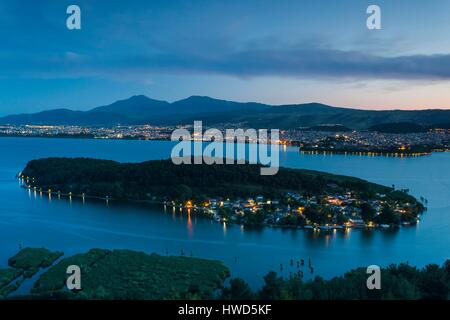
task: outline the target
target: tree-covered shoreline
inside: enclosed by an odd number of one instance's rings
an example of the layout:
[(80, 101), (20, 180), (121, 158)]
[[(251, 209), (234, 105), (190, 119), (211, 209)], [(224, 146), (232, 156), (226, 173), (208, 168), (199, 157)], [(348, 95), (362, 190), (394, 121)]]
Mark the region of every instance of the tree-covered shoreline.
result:
[[(66, 257), (55, 263), (55, 259), (64, 254), (60, 252), (51, 252), (43, 248), (26, 248), (19, 251), (10, 261), (11, 265), (18, 268), (36, 266), (44, 264), (49, 267), (34, 283), (29, 294), (18, 296), (10, 296), (22, 284), (14, 282), (20, 275), (14, 275), (6, 269), (0, 270), (0, 289), (7, 288), (0, 294), (0, 299), (75, 299), (128, 300), (132, 299), (155, 300), (165, 299), (174, 300), (180, 299), (195, 300), (199, 299), (218, 300), (423, 300), (448, 300), (450, 285), (450, 260), (445, 261), (444, 265), (429, 264), (422, 268), (418, 268), (407, 263), (393, 264), (380, 269), (381, 281), (381, 290), (371, 290), (367, 288), (367, 280), (369, 276), (363, 267), (350, 270), (343, 275), (327, 279), (318, 276), (304, 281), (302, 272), (308, 265), (296, 260), (298, 272), (283, 278), (273, 271), (268, 272), (264, 277), (263, 285), (258, 289), (252, 289), (242, 278), (231, 278), (225, 285), (225, 280), (230, 277), (230, 270), (220, 261), (181, 256), (165, 256), (129, 250), (92, 249), (85, 253), (81, 253)], [(79, 265), (82, 274), (81, 289), (67, 290), (65, 286), (68, 275), (66, 271), (69, 265)]]
[(50, 194), (99, 198), (111, 200), (127, 200), (160, 203), (199, 211), (209, 214), (219, 221), (253, 225), (264, 225), (294, 227), (302, 227), (309, 226), (326, 229), (336, 227), (363, 226), (372, 227), (378, 225), (395, 226), (401, 223), (416, 223), (419, 214), (424, 210), (423, 205), (405, 191), (372, 183), (361, 179), (309, 170), (281, 168), (276, 176), (260, 176), (260, 165), (254, 164), (214, 165), (200, 164), (191, 165), (187, 164), (176, 165), (170, 160), (155, 160), (138, 163), (119, 163), (114, 161), (82, 158), (49, 158), (30, 161), (20, 175), (26, 187)]
[(381, 289), (369, 290), (366, 285), (368, 275), (365, 268), (359, 268), (348, 271), (343, 275), (326, 280), (319, 276), (307, 281), (303, 281), (301, 276), (295, 275), (285, 278), (279, 276), (273, 270), (264, 276), (264, 285), (258, 290), (252, 290), (244, 280), (240, 278), (231, 279), (229, 285), (223, 289), (220, 299), (239, 300), (446, 300), (450, 299), (450, 260), (446, 260), (442, 266), (435, 264), (429, 264), (422, 268), (418, 268), (407, 263), (393, 264), (380, 269), (381, 279)]
[(148, 199), (148, 194), (169, 197), (179, 197), (179, 186), (187, 186), (192, 190), (194, 198), (205, 196), (211, 197), (248, 196), (258, 192), (268, 195), (280, 194), (280, 190), (296, 190), (301, 192), (318, 193), (332, 189), (331, 183), (340, 188), (353, 188), (357, 191), (369, 195), (378, 192), (388, 192), (390, 188), (356, 178), (331, 174), (310, 170), (281, 168), (277, 175), (271, 176), (261, 176), (259, 170), (261, 166), (256, 164), (212, 165), (201, 164), (191, 165), (186, 164), (174, 165), (171, 160), (153, 160), (140, 163), (119, 163), (114, 161), (85, 158), (48, 158), (30, 161), (22, 172), (24, 176), (36, 178), (35, 184), (43, 188), (63, 188), (70, 189), (74, 193), (85, 193), (96, 196), (103, 196), (109, 194), (112, 198), (121, 199), (133, 199), (137, 200)]

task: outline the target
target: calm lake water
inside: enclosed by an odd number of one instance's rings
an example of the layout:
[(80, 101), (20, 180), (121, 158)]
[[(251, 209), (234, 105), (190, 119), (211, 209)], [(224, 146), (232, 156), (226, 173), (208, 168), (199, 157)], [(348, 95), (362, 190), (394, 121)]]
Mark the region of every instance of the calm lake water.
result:
[[(298, 270), (296, 264), (290, 267), (290, 260), (311, 259), (314, 269), (314, 274), (329, 278), (355, 267), (377, 264), (382, 266), (405, 261), (420, 266), (430, 263), (442, 264), (449, 256), (450, 222), (450, 153), (439, 153), (419, 158), (395, 158), (335, 155), (301, 155), (295, 147), (281, 151), (280, 160), (281, 166), (311, 169), (359, 177), (374, 182), (409, 189), (412, 194), (418, 197), (423, 196), (429, 200), (428, 209), (417, 226), (403, 227), (397, 231), (377, 230), (352, 230), (348, 232), (316, 233), (310, 231), (286, 229), (249, 229), (236, 225), (224, 225), (195, 214), (189, 215), (158, 206), (111, 203), (107, 206), (104, 202), (88, 200), (83, 204), (79, 199), (70, 202), (66, 199), (49, 198), (20, 188), (15, 176), (29, 160), (51, 156), (104, 158), (124, 162), (137, 162), (152, 159), (169, 159), (173, 143), (160, 141), (127, 141), (30, 138), (0, 138), (0, 267), (7, 266), (7, 258), (17, 253), (19, 245), (62, 250), (68, 255), (86, 251), (91, 248), (125, 248), (163, 254), (168, 250), (170, 255), (186, 254), (198, 257), (222, 260), (232, 271), (232, 276), (240, 276), (257, 288), (262, 282), (262, 277), (270, 270), (280, 271), (280, 264), (284, 264), (282, 274), (286, 276)], [(305, 270), (306, 278), (312, 276)]]

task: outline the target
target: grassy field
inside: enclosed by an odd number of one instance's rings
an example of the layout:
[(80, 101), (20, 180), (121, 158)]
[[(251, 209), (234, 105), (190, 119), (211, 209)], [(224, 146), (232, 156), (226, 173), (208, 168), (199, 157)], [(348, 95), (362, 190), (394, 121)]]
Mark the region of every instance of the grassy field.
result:
[(20, 269), (24, 270), (24, 275), (27, 279), (32, 276), (38, 272), (39, 268), (47, 268), (53, 264), (57, 259), (63, 255), (63, 253), (58, 251), (52, 252), (47, 249), (43, 248), (24, 248), (17, 254), (9, 259), (8, 262), (9, 266), (16, 269)]
[[(165, 257), (155, 254), (150, 255), (140, 252), (125, 250), (112, 250), (92, 249), (88, 253), (76, 255), (62, 260), (39, 278), (32, 290), (32, 294), (36, 297), (53, 297), (73, 299), (180, 299), (184, 298), (193, 299), (200, 299), (211, 298), (215, 289), (220, 288), (230, 271), (221, 262), (187, 257)], [(68, 265), (78, 265), (81, 270), (81, 290), (77, 292), (70, 292), (65, 289), (67, 276), (66, 272)]]
[(10, 293), (16, 290), (17, 287), (13, 281), (23, 275), (23, 270), (19, 269), (9, 268), (5, 269), (0, 269), (0, 298), (5, 297)]
[(8, 261), (9, 268), (4, 269), (0, 269), (0, 298), (5, 297), (16, 290), (26, 278), (30, 278), (38, 272), (40, 268), (46, 268), (51, 266), (57, 259), (64, 254), (61, 252), (52, 252), (44, 248), (24, 248), (18, 252), (15, 256), (11, 257)]

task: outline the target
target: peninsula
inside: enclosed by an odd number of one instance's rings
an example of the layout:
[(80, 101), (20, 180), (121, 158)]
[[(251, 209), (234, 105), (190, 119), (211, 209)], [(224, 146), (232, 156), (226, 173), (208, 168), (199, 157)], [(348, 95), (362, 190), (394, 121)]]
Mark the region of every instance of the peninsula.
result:
[(262, 225), (300, 227), (326, 230), (349, 227), (387, 227), (415, 223), (425, 209), (422, 203), (405, 191), (372, 183), (361, 179), (309, 170), (281, 168), (276, 176), (260, 176), (260, 165), (248, 164), (221, 165), (217, 164), (211, 165), (174, 165), (171, 160), (154, 160), (141, 163), (119, 163), (114, 161), (82, 158), (48, 158), (30, 161), (19, 175), (24, 187), (40, 192), (61, 197), (101, 198), (108, 201), (119, 200), (148, 202), (183, 208), (189, 212), (195, 211), (204, 213), (219, 221), (250, 225)]

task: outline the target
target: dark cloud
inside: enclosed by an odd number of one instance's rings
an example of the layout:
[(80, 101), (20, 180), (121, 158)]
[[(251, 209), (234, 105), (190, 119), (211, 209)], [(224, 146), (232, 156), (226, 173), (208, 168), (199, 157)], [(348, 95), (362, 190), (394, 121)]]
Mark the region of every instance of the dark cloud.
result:
[(272, 76), (302, 78), (328, 78), (415, 79), (450, 79), (450, 54), (412, 55), (386, 57), (355, 51), (344, 51), (322, 47), (303, 45), (288, 46), (280, 44), (265, 48), (261, 46), (249, 47), (238, 50), (224, 50), (220, 53), (208, 54), (207, 48), (183, 51), (177, 50), (148, 54), (135, 53), (130, 55), (116, 54), (107, 55), (103, 53), (86, 55), (70, 52), (52, 55), (17, 55), (13, 57), (3, 55), (0, 64), (4, 76), (47, 77), (118, 76), (125, 74), (129, 77), (156, 74), (218, 74), (245, 77)]
[[(413, 79), (450, 79), (450, 54), (400, 55), (405, 49), (405, 42), (412, 37), (415, 46), (426, 43), (412, 34), (403, 34), (400, 39), (389, 30), (380, 33), (354, 32), (351, 27), (355, 17), (350, 14), (355, 8), (353, 3), (342, 4), (331, 1), (325, 6), (334, 14), (318, 24), (316, 19), (323, 16), (323, 6), (311, 1), (291, 1), (287, 4), (270, 1), (244, 1), (240, 2), (224, 1), (155, 1), (133, 0), (122, 2), (109, 1), (97, 2), (82, 0), (78, 2), (83, 8), (83, 29), (79, 32), (70, 32), (65, 28), (66, 4), (48, 0), (40, 1), (38, 5), (28, 6), (18, 5), (17, 1), (7, 0), (0, 4), (4, 27), (0, 29), (2, 44), (0, 51), (0, 78), (15, 77), (49, 78), (98, 76), (134, 78), (157, 74), (217, 74), (244, 77), (272, 76), (302, 78)], [(346, 38), (353, 39), (347, 46), (334, 35), (348, 33)], [(440, 32), (434, 25), (427, 34), (431, 36)], [(335, 23), (337, 30), (332, 33), (324, 32)], [(442, 17), (442, 12), (433, 12), (433, 18)], [(353, 48), (352, 52), (343, 48)], [(421, 12), (418, 6), (415, 11)], [(259, 9), (255, 11), (256, 3)], [(336, 7), (328, 8), (332, 4)]]

